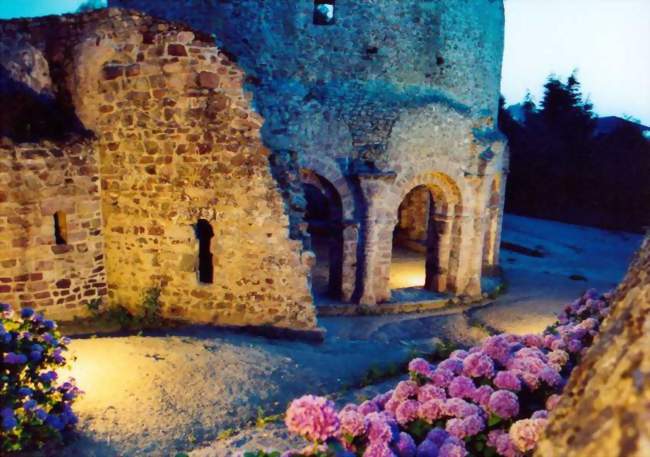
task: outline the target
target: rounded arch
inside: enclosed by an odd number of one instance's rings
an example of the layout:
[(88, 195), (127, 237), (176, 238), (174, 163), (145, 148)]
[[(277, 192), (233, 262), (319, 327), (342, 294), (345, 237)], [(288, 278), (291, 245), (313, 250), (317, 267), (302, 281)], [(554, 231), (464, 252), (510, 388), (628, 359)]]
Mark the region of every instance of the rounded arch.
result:
[[(397, 221), (393, 242), (394, 246), (400, 242), (400, 236), (404, 238), (402, 230), (412, 222), (404, 223), (404, 216), (410, 212), (413, 220), (417, 219), (422, 226), (410, 231), (424, 237), (414, 244), (410, 242), (411, 248), (421, 245), (421, 251), (426, 253), (424, 264), (425, 272), (424, 288), (438, 292), (456, 292), (462, 231), (461, 217), (463, 212), (463, 197), (459, 187), (452, 178), (442, 172), (429, 172), (420, 174), (407, 181), (396, 189), (394, 206), (397, 217)], [(406, 209), (406, 204), (411, 209)]]
[(310, 156), (301, 159), (301, 174), (308, 172), (315, 173), (327, 181), (337, 192), (341, 202), (342, 212), (343, 219), (353, 219), (355, 210), (354, 205), (354, 199), (352, 191), (338, 164), (333, 160), (325, 158)]
[(336, 298), (340, 298), (343, 278), (343, 220), (344, 216), (342, 198), (334, 184), (324, 177), (312, 170), (303, 168), (300, 172), (301, 181), (306, 201), (304, 220), (307, 226), (307, 230), (310, 235), (311, 250), (316, 254), (316, 263), (312, 270), (312, 288), (314, 295), (330, 295)]

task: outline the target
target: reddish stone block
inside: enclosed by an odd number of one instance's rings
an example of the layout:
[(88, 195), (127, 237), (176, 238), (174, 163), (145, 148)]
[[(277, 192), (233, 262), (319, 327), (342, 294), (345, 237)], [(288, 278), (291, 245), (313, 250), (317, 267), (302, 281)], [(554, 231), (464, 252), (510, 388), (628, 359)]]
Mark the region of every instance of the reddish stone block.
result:
[(188, 55), (186, 48), (182, 45), (180, 44), (169, 44), (167, 49), (168, 55), (173, 56), (184, 57)]
[(61, 289), (65, 289), (69, 288), (71, 284), (71, 280), (69, 279), (61, 279), (55, 283), (56, 287)]
[(7, 285), (0, 285), (0, 293), (7, 293), (11, 292), (12, 289), (11, 286)]
[(215, 73), (203, 71), (199, 73), (198, 81), (200, 87), (211, 89), (219, 88), (219, 76)]
[(31, 274), (30, 275), (30, 280), (35, 281), (39, 281), (43, 279), (43, 273), (33, 273)]
[(106, 65), (103, 69), (103, 75), (105, 80), (111, 80), (116, 79), (124, 75), (124, 67), (120, 65)]

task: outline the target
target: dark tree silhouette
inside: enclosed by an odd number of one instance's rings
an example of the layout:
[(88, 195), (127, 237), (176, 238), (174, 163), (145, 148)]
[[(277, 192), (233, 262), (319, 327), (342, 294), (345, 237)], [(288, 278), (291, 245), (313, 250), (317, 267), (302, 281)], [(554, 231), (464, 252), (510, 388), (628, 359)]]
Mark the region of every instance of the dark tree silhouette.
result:
[(528, 94), (523, 103), (521, 120), (515, 120), (502, 102), (499, 119), (500, 128), (509, 139), (511, 154), (511, 168), (507, 189), (506, 210), (514, 213), (614, 229), (641, 231), (650, 221), (650, 142), (643, 136), (640, 125), (622, 120), (615, 129), (603, 134), (597, 130), (598, 120), (594, 115), (592, 104), (583, 97), (579, 80), (574, 72), (565, 82), (553, 76), (549, 77), (545, 85), (543, 98), (538, 108)]

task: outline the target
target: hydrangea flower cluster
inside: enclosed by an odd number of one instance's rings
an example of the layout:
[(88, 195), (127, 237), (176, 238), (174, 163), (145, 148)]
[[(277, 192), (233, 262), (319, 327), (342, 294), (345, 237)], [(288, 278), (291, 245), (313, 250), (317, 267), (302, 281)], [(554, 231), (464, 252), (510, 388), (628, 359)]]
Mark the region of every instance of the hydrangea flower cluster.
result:
[(288, 451), (284, 457), (459, 457), (489, 455), (508, 457), (523, 457), (534, 449), (548, 421), (548, 411), (554, 409), (561, 397), (561, 391), (573, 367), (577, 364), (596, 334), (603, 319), (608, 315), (610, 294), (600, 296), (592, 289), (582, 297), (567, 306), (555, 325), (548, 328), (540, 335), (523, 335), (501, 334), (487, 338), (480, 346), (452, 352), (448, 358), (435, 365), (421, 358), (415, 359), (409, 364), (410, 380), (402, 381), (393, 389), (359, 405), (349, 404), (337, 413), (332, 403), (324, 398), (306, 396), (294, 401), (288, 409), (286, 421), (289, 430), (315, 442), (315, 446), (301, 451)]
[(16, 314), (8, 304), (0, 304), (0, 375), (3, 387), (0, 391), (0, 453), (25, 450), (42, 447), (47, 444), (60, 442), (76, 423), (77, 419), (72, 410), (72, 403), (81, 392), (75, 385), (72, 379), (61, 383), (55, 370), (66, 365), (65, 353), (69, 340), (61, 336), (54, 322), (46, 319), (29, 308), (24, 308)]

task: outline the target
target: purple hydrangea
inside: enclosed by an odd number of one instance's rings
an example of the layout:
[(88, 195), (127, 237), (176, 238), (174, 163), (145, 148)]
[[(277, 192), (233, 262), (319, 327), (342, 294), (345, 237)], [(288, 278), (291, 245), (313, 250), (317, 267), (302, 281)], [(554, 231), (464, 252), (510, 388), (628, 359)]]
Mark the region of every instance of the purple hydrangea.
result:
[(491, 395), (488, 405), (488, 410), (503, 419), (509, 419), (515, 417), (519, 412), (519, 403), (517, 395), (507, 390), (498, 390)]
[(456, 350), (455, 350), (450, 354), (449, 358), (452, 359), (464, 359), (469, 353), (468, 351), (460, 349)]
[(438, 370), (447, 370), (451, 372), (455, 375), (461, 374), (463, 369), (463, 360), (458, 358), (449, 358), (441, 362), (438, 366)]
[[(439, 387), (443, 388), (447, 387), (452, 380), (453, 380), (455, 375), (453, 371), (443, 368), (439, 366), (432, 375), (431, 380), (432, 384)], [(460, 368), (462, 371), (462, 362), (460, 362)], [(445, 363), (443, 362), (441, 365)]]
[(458, 376), (452, 380), (448, 387), (448, 392), (450, 397), (455, 397), (471, 399), (475, 391), (476, 387), (473, 381), (469, 378), (465, 376)]
[(384, 413), (371, 413), (366, 416), (367, 422), (367, 433), (369, 441), (375, 443), (385, 443), (390, 444), (397, 437), (398, 431), (397, 424), (389, 416)]
[(497, 429), (490, 432), (488, 435), (487, 445), (495, 449), (500, 456), (507, 457), (521, 457), (522, 455), (516, 448), (512, 442), (508, 433), (501, 429)]
[(426, 435), (426, 440), (430, 441), (436, 445), (437, 447), (441, 447), (444, 442), (449, 438), (449, 434), (444, 429), (438, 428), (434, 428)]
[(464, 442), (457, 438), (452, 436), (448, 438), (440, 448), (439, 452), (438, 457), (464, 457), (469, 456), (465, 446)]
[(482, 347), (483, 352), (502, 365), (505, 366), (510, 357), (510, 344), (506, 338), (502, 335), (490, 336), (483, 342)]
[(359, 405), (358, 410), (362, 415), (367, 415), (373, 412), (377, 412), (381, 410), (380, 409), (377, 404), (373, 401), (365, 401)]
[(464, 439), (468, 435), (466, 427), (463, 419), (456, 418), (452, 418), (447, 421), (446, 426), (446, 431), (451, 435), (456, 437), (460, 439)]
[(395, 454), (396, 452), (397, 457), (416, 457), (417, 447), (415, 442), (409, 433), (401, 432), (394, 446)]
[(531, 419), (548, 419), (549, 415), (548, 411), (546, 410), (540, 410), (536, 411), (532, 414)]
[(494, 385), (499, 389), (503, 389), (512, 391), (517, 392), (521, 390), (521, 382), (517, 372), (513, 370), (506, 370), (504, 371), (499, 371), (496, 375), (493, 380)]
[(492, 359), (487, 355), (480, 351), (469, 354), (463, 361), (463, 374), (472, 378), (481, 378), (479, 377), (491, 378), (494, 374), (494, 365)]
[(564, 384), (564, 381), (560, 374), (554, 369), (550, 367), (546, 367), (541, 370), (539, 374), (539, 378), (550, 387), (558, 387)]
[(488, 385), (483, 385), (476, 389), (472, 398), (473, 401), (478, 404), (485, 409), (487, 409), (488, 402), (490, 397), (494, 391), (494, 389)]
[(438, 457), (439, 453), (439, 448), (436, 444), (429, 440), (424, 440), (417, 448), (416, 457)]
[(4, 363), (6, 363), (10, 365), (21, 365), (26, 363), (27, 362), (27, 358), (26, 356), (22, 354), (17, 354), (12, 352), (8, 352), (10, 353), (5, 354), (3, 358)]
[(334, 403), (322, 397), (318, 397), (311, 395), (307, 395), (292, 401), (288, 409), (286, 416), (286, 424), (290, 432), (302, 436), (310, 441), (323, 442), (330, 438), (334, 437), (339, 431), (339, 420), (335, 408)]

